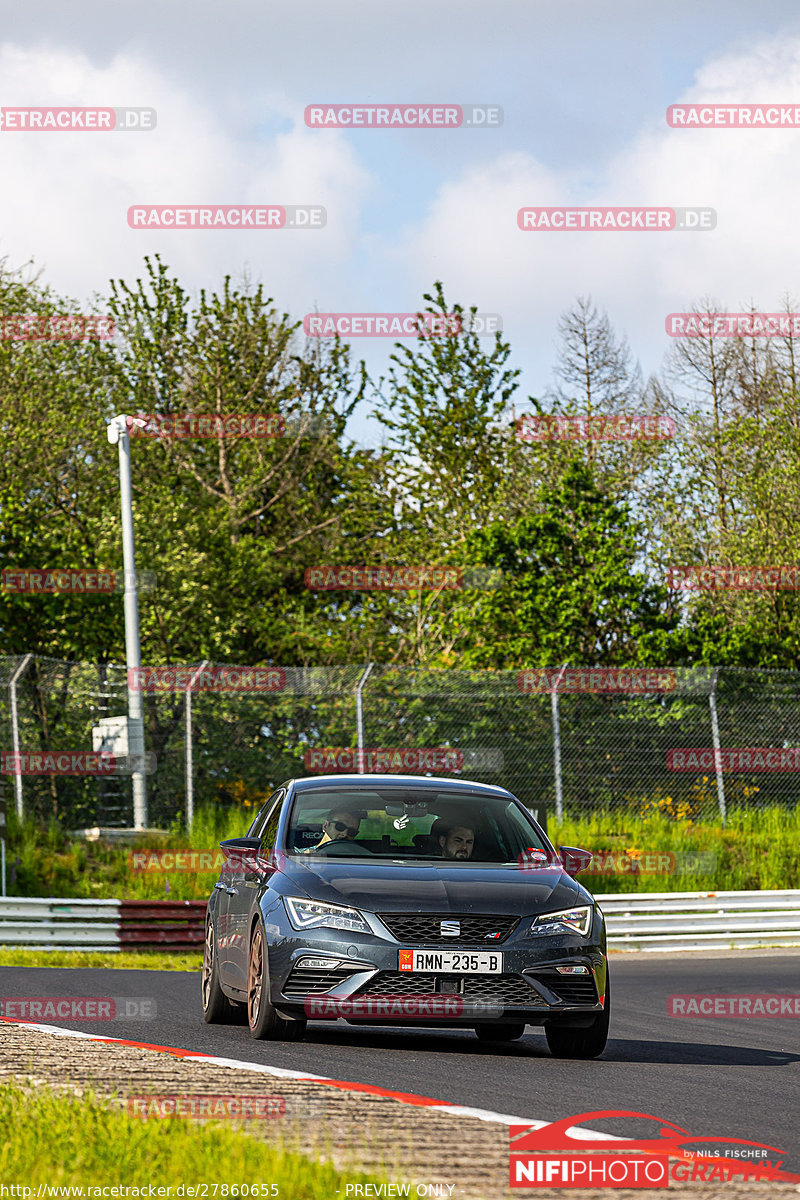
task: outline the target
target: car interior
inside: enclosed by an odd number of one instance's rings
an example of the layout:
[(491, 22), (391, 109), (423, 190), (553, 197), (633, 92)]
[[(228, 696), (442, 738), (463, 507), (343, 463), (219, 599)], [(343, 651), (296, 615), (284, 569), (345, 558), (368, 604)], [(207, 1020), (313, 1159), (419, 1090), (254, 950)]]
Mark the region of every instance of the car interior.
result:
[[(365, 791), (352, 792), (327, 790), (323, 793), (300, 794), (296, 799), (286, 845), (287, 852), (322, 854), (416, 858), (442, 858), (442, 848), (438, 840), (453, 825), (465, 825), (475, 830), (475, 841), (470, 861), (499, 862), (515, 861), (522, 850), (531, 847), (545, 849), (533, 831), (524, 825), (516, 808), (501, 798), (465, 796), (448, 793), (404, 794), (399, 798), (396, 792), (383, 795)], [(360, 817), (359, 833), (355, 839), (344, 838), (316, 849), (323, 835), (323, 826), (333, 809), (348, 811)]]

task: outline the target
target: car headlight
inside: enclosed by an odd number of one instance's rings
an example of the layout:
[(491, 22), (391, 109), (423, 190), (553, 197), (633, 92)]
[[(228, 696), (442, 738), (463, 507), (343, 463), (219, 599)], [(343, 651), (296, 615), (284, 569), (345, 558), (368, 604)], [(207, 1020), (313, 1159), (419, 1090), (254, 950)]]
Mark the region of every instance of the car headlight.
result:
[(591, 928), (592, 909), (589, 905), (540, 915), (533, 920), (529, 933), (530, 936), (548, 935), (570, 933), (577, 933), (584, 937), (588, 935)]
[(297, 931), (323, 927), (369, 933), (370, 929), (362, 914), (354, 908), (289, 897), (285, 897), (284, 900), (291, 924)]

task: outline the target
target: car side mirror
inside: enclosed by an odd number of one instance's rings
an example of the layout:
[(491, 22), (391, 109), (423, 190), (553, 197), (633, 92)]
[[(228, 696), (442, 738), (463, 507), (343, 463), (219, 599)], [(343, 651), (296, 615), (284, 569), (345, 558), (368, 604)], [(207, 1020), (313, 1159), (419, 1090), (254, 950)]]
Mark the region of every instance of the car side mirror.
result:
[(580, 872), (586, 870), (592, 861), (593, 855), (590, 851), (581, 848), (566, 846), (559, 846), (558, 851), (565, 870), (570, 877), (574, 877)]
[(222, 873), (236, 875), (243, 875), (245, 879), (260, 879), (282, 868), (285, 862), (285, 854), (273, 849), (263, 850), (260, 837), (244, 837), (225, 840), (219, 844), (226, 858)]

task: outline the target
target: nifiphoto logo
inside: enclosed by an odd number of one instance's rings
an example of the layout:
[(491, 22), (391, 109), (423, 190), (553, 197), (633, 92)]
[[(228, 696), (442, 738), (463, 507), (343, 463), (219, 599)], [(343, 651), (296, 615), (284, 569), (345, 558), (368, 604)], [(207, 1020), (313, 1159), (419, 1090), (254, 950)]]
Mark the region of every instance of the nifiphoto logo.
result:
[(325, 227), (327, 220), (326, 209), (321, 205), (246, 205), (160, 204), (156, 205), (132, 205), (127, 210), (128, 227), (135, 229), (216, 229), (257, 230), (278, 229), (320, 229)]
[(730, 312), (701, 313), (697, 312), (669, 313), (665, 320), (665, 328), (668, 336), (675, 338), (793, 338), (800, 337), (800, 313), (792, 312), (773, 313), (751, 312)]
[(503, 322), (500, 313), (430, 313), (384, 312), (340, 313), (328, 312), (305, 314), (303, 326), (306, 336), (315, 338), (352, 337), (455, 337), (464, 332), (484, 336), (502, 332)]
[[(755, 1181), (800, 1182), (800, 1176), (783, 1170), (786, 1154), (776, 1147), (729, 1136), (692, 1134), (674, 1121), (628, 1110), (602, 1110), (565, 1117), (543, 1125), (510, 1125), (509, 1130), (509, 1182), (512, 1187), (548, 1187), (594, 1189), (607, 1188), (667, 1188), (673, 1183)], [(630, 1126), (634, 1121), (646, 1124), (647, 1134), (610, 1139), (608, 1134), (595, 1130), (599, 1120), (621, 1118)]]
[(367, 129), (414, 129), (497, 128), (503, 124), (503, 107), (494, 104), (360, 103), (312, 104), (305, 107), (305, 123), (308, 128)]
[(716, 210), (709, 207), (699, 207), (573, 206), (520, 207), (517, 216), (517, 224), (521, 231), (576, 232), (641, 232), (708, 231), (715, 229), (717, 222)]
[(677, 423), (669, 416), (653, 414), (622, 414), (609, 415), (524, 414), (518, 419), (516, 425), (516, 440), (527, 443), (550, 441), (584, 441), (588, 442), (605, 441), (656, 441), (674, 437)]
[(1, 107), (0, 112), (0, 132), (73, 132), (152, 131), (157, 127), (157, 111), (151, 107), (29, 107), (25, 108)]

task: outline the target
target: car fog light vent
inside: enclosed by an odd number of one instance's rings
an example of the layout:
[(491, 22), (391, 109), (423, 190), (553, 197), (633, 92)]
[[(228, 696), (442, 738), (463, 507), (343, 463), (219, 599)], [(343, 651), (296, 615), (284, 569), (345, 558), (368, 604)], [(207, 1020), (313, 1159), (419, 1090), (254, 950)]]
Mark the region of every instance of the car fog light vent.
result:
[(556, 967), (556, 971), (560, 974), (565, 975), (570, 975), (589, 974), (589, 969), (585, 966), (560, 966)]
[(299, 960), (295, 965), (295, 969), (309, 969), (316, 970), (335, 969), (345, 964), (341, 964), (339, 960), (335, 960), (330, 958), (316, 958), (306, 957)]

